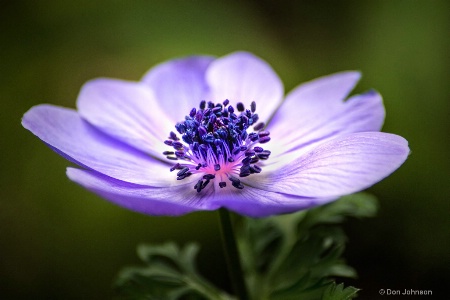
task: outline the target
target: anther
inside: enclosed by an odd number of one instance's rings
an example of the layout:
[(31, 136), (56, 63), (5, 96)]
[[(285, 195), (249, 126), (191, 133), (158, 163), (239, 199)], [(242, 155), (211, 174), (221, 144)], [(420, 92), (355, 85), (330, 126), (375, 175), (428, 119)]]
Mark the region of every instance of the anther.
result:
[(238, 189), (242, 189), (245, 187), (242, 185), (243, 184), (239, 182), (239, 183), (232, 182), (232, 186)]
[(202, 126), (199, 126), (198, 131), (198, 135), (201, 137), (203, 137), (207, 132), (206, 128)]
[(257, 154), (257, 157), (260, 159), (264, 160), (268, 159), (268, 158), (271, 153), (270, 151), (266, 150), (262, 151), (262, 152)]
[(245, 152), (245, 156), (250, 156), (250, 157), (255, 155), (256, 152), (251, 150), (249, 150)]
[(183, 149), (183, 144), (181, 142), (175, 141), (177, 142), (173, 142), (172, 147), (173, 145), (174, 149), (179, 150), (179, 149)]
[(172, 155), (175, 153), (172, 151), (165, 151), (164, 150), (163, 155)]
[(197, 112), (195, 116), (195, 120), (198, 122), (201, 122), (203, 118), (203, 114), (201, 110), (197, 111)]
[(217, 107), (217, 106), (212, 109), (212, 110), (214, 114), (216, 114), (222, 111), (222, 107)]
[(256, 110), (256, 103), (257, 102), (253, 101), (251, 103), (251, 111), (253, 114)]
[(240, 102), (238, 104), (237, 102), (236, 108), (237, 106), (237, 110), (240, 112), (243, 112), (245, 109), (244, 104)]
[(261, 131), (258, 133), (259, 137), (262, 137), (270, 135), (270, 132), (268, 131)]
[(198, 193), (202, 190), (202, 186), (203, 184), (202, 180), (199, 180), (195, 186), (194, 185), (194, 189), (196, 189)]
[(259, 140), (260, 143), (262, 144), (266, 143), (270, 141), (270, 137), (268, 136), (263, 136), (265, 137), (261, 137)]
[(172, 131), (170, 133), (170, 139), (175, 140), (173, 141), (178, 141), (179, 139), (176, 134)]
[(250, 169), (250, 165), (245, 165), (240, 168), (240, 172), (239, 176), (241, 177), (245, 177), (250, 175), (251, 174)]
[(180, 170), (177, 174), (177, 176), (181, 176), (188, 172), (189, 170), (189, 168), (188, 167), (184, 167), (184, 168)]
[(202, 180), (200, 180), (195, 184), (194, 189), (198, 189), (196, 188), (200, 185), (201, 187), (202, 183)]
[(171, 169), (170, 167), (170, 172), (172, 172), (176, 169), (179, 169), (181, 167), (179, 163), (175, 164)]
[(176, 151), (175, 154), (176, 157), (180, 158), (184, 158), (185, 157), (185, 153), (182, 151)]
[(258, 140), (258, 134), (254, 132), (253, 132), (249, 134), (248, 137), (250, 140), (254, 142), (254, 141)]
[(242, 162), (243, 165), (247, 165), (251, 163), (250, 162), (252, 158), (251, 157), (247, 157), (243, 159)]
[(214, 124), (216, 122), (217, 118), (217, 117), (214, 113), (209, 119), (210, 124)]
[(252, 160), (251, 158), (250, 164), (254, 164), (258, 162), (259, 160), (258, 156), (254, 156), (253, 158), (252, 156)]
[[(262, 122), (261, 122), (257, 124), (252, 128), (257, 131), (258, 131), (264, 128), (265, 124)], [(252, 118), (254, 123), (257, 122), (253, 119), (255, 118)]]
[(182, 123), (177, 123), (175, 126), (176, 130), (181, 134), (185, 133), (186, 131), (186, 126)]
[(182, 175), (177, 177), (177, 180), (181, 180), (185, 179), (185, 178), (190, 176), (191, 175), (193, 174), (191, 172), (187, 172)]
[(221, 169), (220, 164), (215, 164), (214, 166), (214, 170), (217, 171), (219, 171)]
[(228, 179), (233, 183), (238, 183), (239, 185), (240, 181), (240, 180), (232, 176), (229, 176)]
[(253, 148), (254, 151), (258, 153), (262, 152), (264, 149), (261, 147), (257, 146)]
[(206, 180), (202, 185), (202, 189), (203, 189), (209, 184), (210, 180)]
[(222, 182), (224, 181), (220, 182), (219, 183), (219, 187), (222, 188), (226, 187), (226, 182)]
[(251, 166), (250, 170), (256, 173), (260, 173), (262, 170), (259, 166), (255, 165)]

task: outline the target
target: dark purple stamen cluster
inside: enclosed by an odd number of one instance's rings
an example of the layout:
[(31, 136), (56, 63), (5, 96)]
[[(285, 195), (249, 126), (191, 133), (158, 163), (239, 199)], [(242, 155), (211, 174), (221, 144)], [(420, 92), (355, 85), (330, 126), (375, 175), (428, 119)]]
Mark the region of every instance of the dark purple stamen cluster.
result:
[[(254, 144), (263, 144), (270, 141), (270, 133), (264, 129), (265, 123), (258, 123), (259, 116), (256, 112), (256, 103), (252, 102), (249, 109), (245, 109), (244, 104), (239, 102), (236, 106), (237, 112), (229, 103), (228, 99), (220, 103), (201, 101), (198, 109), (193, 107), (183, 122), (178, 122), (175, 127), (185, 145), (180, 140), (175, 132), (170, 132), (169, 139), (163, 142), (175, 150), (162, 152), (169, 160), (183, 160), (187, 163), (177, 163), (169, 171), (179, 170), (177, 174), (177, 180), (181, 180), (195, 173), (202, 172), (214, 173), (204, 175), (193, 188), (199, 192), (204, 189), (220, 170), (226, 166), (240, 172), (238, 177), (245, 177), (255, 173), (261, 173), (261, 168), (255, 164), (260, 160), (265, 160), (269, 158), (270, 152)], [(240, 189), (245, 188), (239, 179), (225, 172), (228, 179), (235, 188)], [(226, 181), (219, 181), (219, 188), (226, 187)], [(247, 134), (247, 129), (253, 125), (253, 132)]]

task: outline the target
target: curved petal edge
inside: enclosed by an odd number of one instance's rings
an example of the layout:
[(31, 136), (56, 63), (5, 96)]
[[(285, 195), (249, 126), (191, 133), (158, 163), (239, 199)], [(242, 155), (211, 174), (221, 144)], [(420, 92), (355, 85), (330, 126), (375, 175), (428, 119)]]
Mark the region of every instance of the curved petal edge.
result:
[[(389, 175), (402, 165), (410, 153), (407, 141), (402, 137), (393, 134), (378, 132), (361, 132), (347, 135), (331, 140), (320, 145), (310, 151), (291, 161), (282, 162), (283, 167), (273, 170), (270, 174), (261, 175), (250, 183), (254, 186), (269, 191), (279, 192), (306, 197), (336, 197), (360, 191), (371, 186)], [(291, 159), (293, 156), (286, 156), (285, 159)]]

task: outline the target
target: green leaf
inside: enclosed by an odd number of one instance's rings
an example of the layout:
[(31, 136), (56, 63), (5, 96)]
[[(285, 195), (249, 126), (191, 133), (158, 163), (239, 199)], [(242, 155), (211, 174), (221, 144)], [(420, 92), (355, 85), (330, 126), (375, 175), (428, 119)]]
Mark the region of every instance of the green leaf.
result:
[(324, 300), (345, 300), (352, 299), (357, 297), (357, 293), (359, 289), (352, 287), (343, 288), (345, 287), (342, 283), (337, 285), (333, 281), (326, 289), (321, 299)]
[(357, 277), (354, 269), (347, 265), (342, 257), (347, 238), (339, 225), (349, 217), (360, 218), (374, 216), (378, 207), (376, 198), (368, 194), (359, 193), (354, 195), (344, 197), (331, 203), (313, 209), (292, 214), (260, 219), (243, 219), (237, 231), (238, 242), (241, 254), (247, 282), (252, 298), (259, 300), (320, 299), (334, 277)]
[(137, 251), (139, 257), (148, 265), (141, 267), (129, 267), (122, 270), (117, 277), (115, 284), (122, 299), (166, 299), (170, 300), (183, 299), (201, 299), (224, 300), (232, 300), (233, 298), (222, 291), (218, 289), (202, 277), (197, 271), (195, 267), (195, 260), (199, 250), (198, 245), (192, 243), (180, 248), (172, 242), (160, 245), (139, 245)]

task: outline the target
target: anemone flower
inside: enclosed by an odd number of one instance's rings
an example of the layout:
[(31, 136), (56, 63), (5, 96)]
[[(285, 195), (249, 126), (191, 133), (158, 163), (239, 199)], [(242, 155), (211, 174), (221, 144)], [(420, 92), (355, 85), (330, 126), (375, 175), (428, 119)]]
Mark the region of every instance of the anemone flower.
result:
[(69, 167), (66, 174), (71, 180), (106, 199), (128, 209), (150, 215), (180, 215), (199, 210), (213, 210), (223, 207), (246, 216), (258, 217), (291, 212), (323, 204), (345, 195), (368, 188), (393, 172), (406, 160), (409, 150), (406, 140), (398, 135), (380, 132), (385, 114), (381, 96), (374, 90), (346, 99), (360, 78), (359, 72), (343, 72), (320, 78), (298, 86), (285, 97), (281, 80), (267, 63), (250, 53), (238, 52), (223, 57), (195, 56), (168, 61), (153, 68), (138, 82), (109, 79), (95, 79), (85, 84), (78, 97), (76, 110), (45, 104), (33, 107), (23, 117), (22, 124), (57, 153), (80, 167)]

